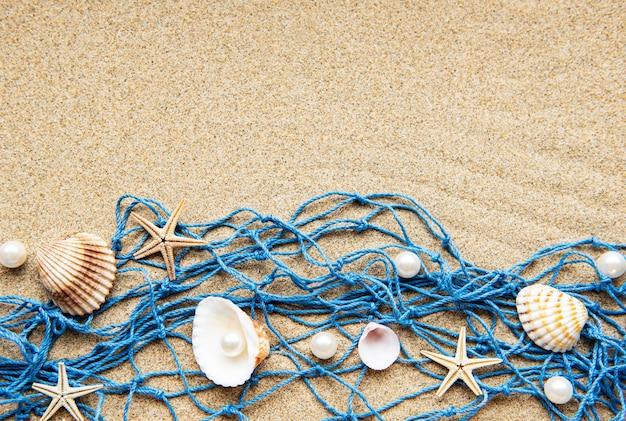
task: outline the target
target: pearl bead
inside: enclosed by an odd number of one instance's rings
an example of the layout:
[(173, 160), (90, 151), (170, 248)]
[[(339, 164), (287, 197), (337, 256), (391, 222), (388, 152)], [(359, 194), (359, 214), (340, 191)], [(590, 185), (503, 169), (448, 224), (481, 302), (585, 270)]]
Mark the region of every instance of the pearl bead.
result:
[(395, 265), (397, 270), (398, 276), (402, 278), (411, 278), (418, 274), (421, 267), (421, 263), (419, 257), (414, 253), (407, 251), (403, 251), (396, 256), (394, 260)]
[(547, 398), (552, 402), (556, 404), (563, 404), (568, 402), (572, 398), (573, 394), (573, 387), (570, 381), (564, 377), (560, 376), (554, 376), (547, 380), (544, 385), (544, 392)]
[(16, 268), (22, 265), (25, 261), (27, 257), (27, 251), (23, 243), (16, 241), (8, 241), (0, 246), (0, 264), (6, 267), (11, 268)]
[(335, 337), (331, 334), (327, 332), (320, 332), (314, 335), (310, 343), (310, 347), (311, 351), (317, 358), (322, 359), (328, 359), (334, 356), (337, 350), (338, 346)]
[(606, 276), (610, 278), (617, 278), (626, 272), (626, 259), (623, 255), (618, 252), (614, 251), (608, 251), (600, 256), (596, 261), (597, 266), (599, 271)]
[(230, 331), (222, 336), (220, 344), (222, 353), (228, 357), (235, 357), (241, 354), (245, 347), (245, 343), (244, 339), (240, 333), (235, 331)]

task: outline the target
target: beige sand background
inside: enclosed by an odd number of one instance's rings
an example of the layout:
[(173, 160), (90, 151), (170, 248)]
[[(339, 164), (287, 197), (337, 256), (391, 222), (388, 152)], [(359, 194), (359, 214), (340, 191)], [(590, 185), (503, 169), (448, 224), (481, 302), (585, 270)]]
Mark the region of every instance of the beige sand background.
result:
[[(49, 2), (3, 1), (0, 9), (0, 241), (22, 239), (31, 251), (27, 264), (17, 271), (0, 270), (0, 293), (46, 299), (37, 277), (34, 253), (41, 245), (78, 231), (89, 231), (109, 239), (115, 227), (115, 202), (124, 193), (155, 198), (172, 210), (181, 198), (187, 199), (183, 222), (211, 221), (245, 205), (285, 219), (308, 198), (327, 191), (400, 192), (414, 197), (445, 225), (465, 257), (488, 269), (507, 268), (543, 246), (593, 236), (609, 242), (625, 242), (626, 160), (626, 3), (621, 1), (497, 2), (256, 2), (234, 1), (196, 3), (189, 1), (141, 2)], [(328, 416), (301, 385), (295, 385), (249, 410), (250, 419), (317, 419)], [(495, 399), (475, 417), (484, 420), (549, 419), (537, 400), (514, 395)], [(473, 398), (468, 389), (456, 385), (439, 404), (433, 396), (412, 400), (388, 414), (388, 419), (403, 419), (438, 406), (462, 405)], [(373, 395), (411, 386), (402, 370), (381, 376), (364, 386)], [(165, 408), (148, 399), (135, 398), (131, 407), (132, 419), (169, 419)], [(107, 396), (102, 416), (119, 420), (125, 397)], [(80, 345), (63, 343), (54, 348), (56, 358), (76, 356)], [(142, 363), (159, 365), (159, 350), (149, 350)], [(198, 419), (201, 415), (180, 404), (181, 419)], [(218, 392), (225, 403), (235, 398), (231, 392)], [(86, 396), (82, 401), (94, 406), (98, 399)], [(121, 279), (116, 288), (125, 288), (131, 281)], [(55, 419), (68, 419), (61, 410)]]

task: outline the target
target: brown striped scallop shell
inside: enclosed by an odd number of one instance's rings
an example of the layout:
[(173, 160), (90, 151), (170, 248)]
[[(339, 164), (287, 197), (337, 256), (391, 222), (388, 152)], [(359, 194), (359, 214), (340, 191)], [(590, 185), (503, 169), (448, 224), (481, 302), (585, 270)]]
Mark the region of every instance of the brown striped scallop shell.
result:
[(115, 279), (116, 269), (114, 253), (103, 239), (95, 235), (87, 233), (78, 233), (64, 240), (55, 241), (41, 248), (37, 253), (36, 260), (42, 283), (45, 288), (52, 296), (53, 301), (64, 312), (80, 316), (89, 314), (98, 309), (105, 300)]

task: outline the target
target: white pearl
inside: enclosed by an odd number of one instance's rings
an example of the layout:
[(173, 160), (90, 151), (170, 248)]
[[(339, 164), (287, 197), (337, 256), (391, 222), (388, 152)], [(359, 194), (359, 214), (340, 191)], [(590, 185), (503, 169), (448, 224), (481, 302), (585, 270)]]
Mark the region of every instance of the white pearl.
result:
[(419, 258), (416, 254), (409, 251), (403, 251), (396, 256), (394, 260), (395, 265), (397, 270), (398, 276), (402, 278), (411, 278), (418, 274), (421, 267), (421, 263)]
[(18, 241), (8, 241), (0, 246), (0, 264), (6, 267), (11, 268), (16, 268), (22, 265), (25, 261), (27, 257), (27, 252), (26, 248), (22, 242)]
[(331, 334), (327, 332), (319, 332), (313, 336), (310, 345), (311, 352), (319, 359), (328, 359), (334, 356), (337, 350), (338, 346), (335, 337)]
[(230, 331), (222, 336), (220, 344), (222, 353), (228, 357), (235, 357), (241, 354), (245, 347), (245, 343), (244, 339), (240, 333), (235, 331)]
[(626, 272), (626, 259), (623, 255), (618, 252), (614, 251), (608, 251), (600, 256), (596, 261), (597, 266), (599, 271), (606, 276), (610, 278), (617, 278)]
[(556, 404), (563, 404), (568, 402), (572, 398), (573, 394), (573, 387), (570, 381), (564, 377), (560, 376), (554, 376), (547, 380), (544, 385), (544, 392), (547, 398), (552, 402)]

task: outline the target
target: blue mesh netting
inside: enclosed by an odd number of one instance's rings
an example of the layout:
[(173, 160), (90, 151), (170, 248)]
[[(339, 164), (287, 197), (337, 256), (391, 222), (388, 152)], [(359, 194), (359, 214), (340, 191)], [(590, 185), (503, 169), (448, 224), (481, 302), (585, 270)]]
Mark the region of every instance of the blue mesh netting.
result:
[[(507, 270), (485, 270), (464, 259), (442, 226), (418, 203), (405, 195), (328, 193), (304, 203), (287, 221), (244, 208), (211, 223), (177, 225), (183, 235), (207, 238), (209, 246), (178, 251), (175, 282), (168, 281), (161, 258), (155, 255), (137, 262), (132, 256), (149, 236), (129, 217), (131, 211), (141, 212), (163, 227), (170, 213), (157, 201), (130, 196), (121, 197), (117, 206), (117, 229), (111, 241), (120, 268), (114, 293), (91, 317), (75, 318), (64, 315), (52, 302), (44, 303), (16, 296), (0, 296), (0, 418), (29, 419), (31, 413), (42, 415), (51, 399), (30, 389), (33, 382), (56, 384), (58, 360), (50, 357), (53, 345), (68, 335), (90, 347), (75, 358), (64, 358), (71, 384), (103, 383), (96, 408), (77, 402), (89, 419), (104, 419), (101, 413), (105, 400), (124, 396), (124, 418), (137, 396), (148, 397), (168, 409), (174, 419), (179, 419), (176, 399), (187, 399), (206, 420), (228, 415), (248, 420), (248, 410), (293, 383), (301, 382), (324, 408), (329, 420), (385, 419), (386, 412), (414, 398), (433, 399), (432, 411), (409, 416), (413, 420), (431, 420), (457, 415), (466, 420), (497, 395), (515, 399), (516, 394), (532, 395), (542, 402), (550, 419), (625, 419), (624, 390), (626, 375), (625, 286), (598, 273), (593, 258), (608, 249), (623, 249), (625, 244), (609, 244), (591, 239), (549, 247)], [(193, 363), (182, 363), (181, 342), (186, 353), (191, 354), (190, 328), (197, 302), (209, 295), (227, 297), (267, 326), (272, 346), (269, 359), (262, 363), (244, 386), (238, 388), (229, 402), (212, 405), (206, 396), (218, 392)], [(553, 354), (534, 345), (523, 331), (515, 313), (515, 295), (522, 287), (537, 282), (548, 283), (584, 301), (591, 317), (582, 332), (582, 340), (571, 352)], [(383, 376), (363, 366), (355, 355), (358, 338), (368, 320), (388, 324), (403, 338), (401, 357), (395, 364), (431, 379), (427, 385), (381, 404), (362, 392), (361, 384), (370, 376)], [(475, 373), (486, 395), (461, 401), (458, 406), (437, 407), (434, 393), (446, 371), (420, 355), (416, 348), (454, 355), (458, 331), (438, 326), (439, 313), (454, 314), (468, 327), (468, 356), (496, 356), (504, 362)], [(341, 340), (339, 354), (329, 361), (316, 360), (304, 347), (316, 332), (331, 329)], [(543, 382), (557, 373), (568, 377), (575, 386), (574, 402), (556, 407), (543, 396)], [(426, 268), (413, 279), (397, 278), (391, 260), (403, 248), (419, 255)], [(174, 367), (149, 369), (142, 359), (142, 350), (154, 344), (161, 345), (162, 352), (171, 354)], [(346, 399), (330, 399), (319, 388), (318, 379), (324, 379), (327, 388), (345, 391)], [(159, 387), (152, 379), (178, 378), (177, 387)], [(128, 365), (127, 376), (120, 380), (114, 369)], [(101, 317), (113, 312), (117, 322), (102, 324)], [(126, 279), (140, 279), (137, 285), (121, 290)], [(280, 370), (268, 362), (281, 357)], [(119, 316), (126, 307), (127, 317)], [(298, 325), (301, 329), (281, 328)]]

